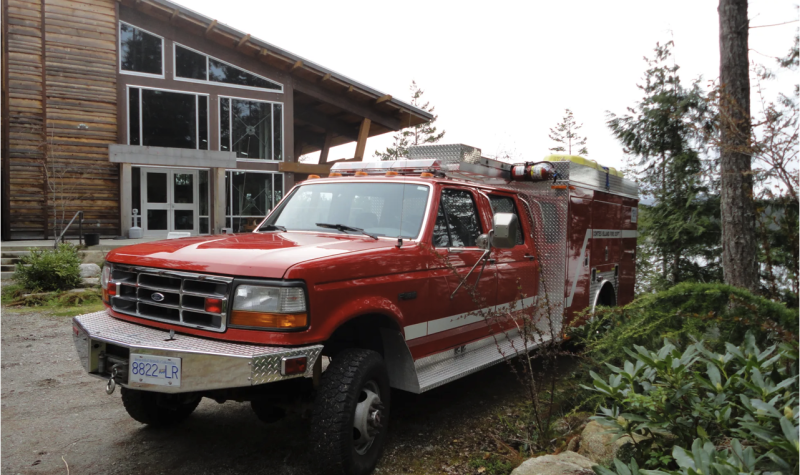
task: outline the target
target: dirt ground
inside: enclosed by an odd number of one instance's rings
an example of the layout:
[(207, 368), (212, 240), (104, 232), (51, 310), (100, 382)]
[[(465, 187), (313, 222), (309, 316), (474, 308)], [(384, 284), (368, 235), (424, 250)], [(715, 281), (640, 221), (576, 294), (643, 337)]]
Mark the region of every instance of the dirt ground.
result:
[[(72, 343), (70, 318), (40, 314), (21, 314), (5, 309), (2, 313), (2, 474), (66, 474), (68, 465), (70, 474), (304, 474), (312, 472), (307, 463), (308, 421), (297, 415), (290, 415), (278, 423), (267, 425), (257, 420), (248, 403), (227, 402), (221, 405), (205, 398), (189, 420), (177, 427), (164, 430), (150, 429), (130, 418), (122, 406), (119, 391), (106, 396), (104, 383), (85, 374), (80, 366)], [(485, 469), (477, 468), (469, 461), (495, 446), (484, 427), (521, 399), (520, 385), (506, 365), (502, 364), (420, 395), (394, 391), (390, 437), (377, 473), (484, 473)]]

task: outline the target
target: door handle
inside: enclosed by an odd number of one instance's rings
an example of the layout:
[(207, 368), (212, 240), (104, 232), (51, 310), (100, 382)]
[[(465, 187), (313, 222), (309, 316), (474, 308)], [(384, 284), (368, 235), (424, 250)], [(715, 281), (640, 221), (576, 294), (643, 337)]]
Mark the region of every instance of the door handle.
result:
[(536, 258), (536, 257), (532, 255), (527, 254), (523, 256), (523, 257), (530, 260), (535, 260)]

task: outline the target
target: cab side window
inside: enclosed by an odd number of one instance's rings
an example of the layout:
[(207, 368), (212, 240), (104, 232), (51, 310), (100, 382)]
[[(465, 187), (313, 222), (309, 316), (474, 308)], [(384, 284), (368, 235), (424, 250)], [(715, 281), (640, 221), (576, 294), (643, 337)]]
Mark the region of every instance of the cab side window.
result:
[(524, 244), (524, 237), (522, 229), (522, 221), (516, 207), (514, 200), (510, 196), (493, 195), (489, 195), (490, 200), (493, 213), (512, 213), (516, 215), (519, 223), (517, 230), (516, 243), (518, 245)]
[(477, 238), (482, 232), (477, 210), (472, 194), (466, 190), (444, 189), (442, 193), (433, 234), (433, 243), (435, 247), (475, 247)]

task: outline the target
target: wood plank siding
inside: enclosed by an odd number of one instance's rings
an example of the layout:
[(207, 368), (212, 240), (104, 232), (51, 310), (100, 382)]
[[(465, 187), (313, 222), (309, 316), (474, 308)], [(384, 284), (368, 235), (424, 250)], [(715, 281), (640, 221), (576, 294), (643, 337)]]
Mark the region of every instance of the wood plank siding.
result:
[(8, 114), (2, 118), (8, 122), (7, 153), (4, 146), (4, 169), (9, 174), (9, 226), (11, 239), (48, 238), (79, 210), (84, 210), (84, 227), (111, 237), (119, 234), (119, 168), (108, 160), (108, 145), (117, 142), (117, 54), (116, 3), (110, 0), (6, 0), (7, 10), (4, 15), (8, 30), (7, 42)]

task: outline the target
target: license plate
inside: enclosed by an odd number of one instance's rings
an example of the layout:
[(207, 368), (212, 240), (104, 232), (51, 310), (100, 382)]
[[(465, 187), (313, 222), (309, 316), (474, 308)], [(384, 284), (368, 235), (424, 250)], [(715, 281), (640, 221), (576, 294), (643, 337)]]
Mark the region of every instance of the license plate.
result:
[(181, 375), (181, 358), (167, 357), (149, 355), (131, 354), (131, 358), (129, 368), (129, 382), (136, 383), (180, 387)]

